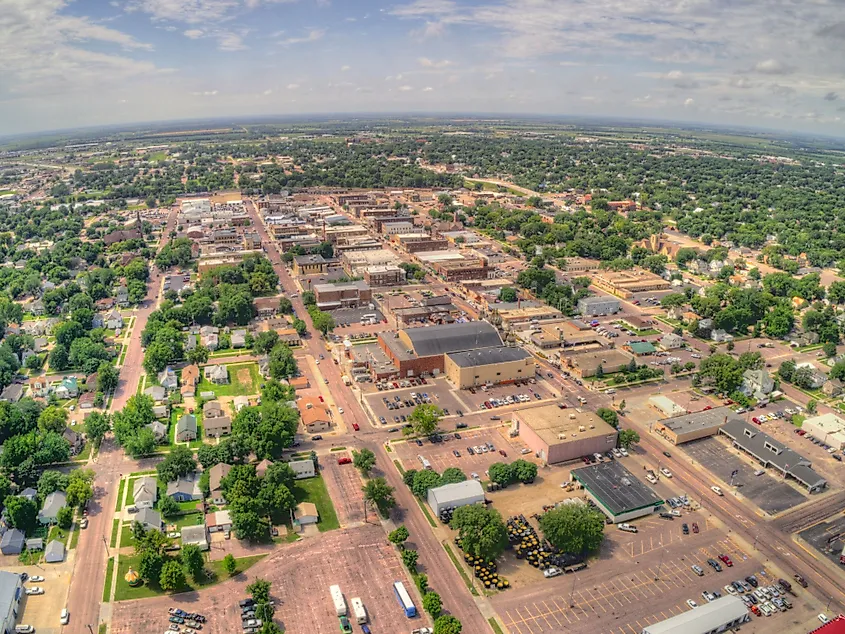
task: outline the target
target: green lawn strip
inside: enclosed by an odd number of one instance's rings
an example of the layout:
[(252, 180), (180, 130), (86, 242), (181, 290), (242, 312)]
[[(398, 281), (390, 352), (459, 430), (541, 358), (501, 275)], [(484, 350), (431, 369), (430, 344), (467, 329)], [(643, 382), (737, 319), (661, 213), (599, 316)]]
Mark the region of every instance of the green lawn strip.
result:
[(477, 596), (477, 592), (468, 574), (458, 559), (448, 543), (444, 543), (443, 546), (471, 593)]
[(74, 549), (77, 547), (81, 530), (77, 523), (75, 530), (72, 531), (69, 545), (68, 549)]
[(85, 442), (83, 449), (80, 453), (73, 457), (73, 462), (87, 462), (91, 456), (92, 448), (92, 442)]
[(122, 477), (119, 484), (117, 500), (116, 502), (115, 511), (119, 512), (121, 510), (123, 501), (123, 496), (126, 483), (126, 479)]
[(113, 521), (112, 529), (110, 539), (110, 547), (115, 547), (117, 543), (117, 537), (119, 533), (120, 529), (120, 520), (116, 518)]
[(321, 532), (337, 529), (340, 525), (333, 505), (322, 477), (318, 476), (301, 480), (295, 482), (293, 492), (297, 503), (310, 502), (316, 505), (319, 515), (319, 520), (318, 527)]
[(100, 623), (99, 627), (98, 628), (98, 634), (107, 634), (107, 629), (108, 627), (106, 623)]
[(400, 474), (404, 476), (405, 472), (405, 470), (402, 465), (400, 461), (397, 459), (392, 461), (398, 470), (399, 470)]
[(791, 422), (796, 428), (801, 428), (806, 418), (804, 415), (796, 414), (792, 416)]
[[(117, 601), (130, 600), (160, 596), (168, 593), (161, 590), (156, 582), (145, 583), (139, 587), (133, 588), (122, 580), (130, 568), (138, 570), (140, 559), (139, 555), (121, 556), (118, 566), (118, 580), (114, 600)], [(224, 567), (223, 560), (206, 562), (205, 568), (210, 572), (210, 576), (197, 582), (191, 578), (186, 579), (186, 583), (172, 594), (199, 590), (227, 580), (229, 576)], [(264, 554), (237, 559), (237, 572), (241, 573), (247, 570), (263, 558)]]
[(61, 528), (55, 525), (50, 528), (47, 538), (44, 542), (49, 542), (53, 540), (57, 540), (61, 542), (66, 543), (69, 531)]
[(103, 602), (107, 603), (109, 602), (111, 586), (114, 572), (114, 558), (112, 557), (108, 559), (104, 586), (103, 591)]
[(120, 542), (121, 548), (126, 547), (132, 545), (133, 541), (134, 541), (132, 531), (132, 522), (126, 522), (121, 525), (120, 532)]
[(335, 447), (330, 449), (330, 452), (335, 452), (346, 451), (347, 448), (343, 446), (339, 447)]
[(488, 622), (493, 630), (495, 634), (505, 634), (494, 617), (488, 618)]
[(427, 507), (424, 502), (414, 495), (413, 497), (417, 502), (427, 519), (432, 528), (437, 528), (437, 524), (431, 515)]

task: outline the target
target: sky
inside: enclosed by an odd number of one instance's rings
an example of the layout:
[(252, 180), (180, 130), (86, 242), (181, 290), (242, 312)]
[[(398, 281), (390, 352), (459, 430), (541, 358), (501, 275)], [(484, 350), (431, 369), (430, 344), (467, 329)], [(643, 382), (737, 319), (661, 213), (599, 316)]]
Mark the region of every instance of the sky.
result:
[(0, 0), (0, 135), (88, 126), (213, 117), (342, 113), (494, 113), (618, 117), (747, 126), (845, 136), (845, 0)]

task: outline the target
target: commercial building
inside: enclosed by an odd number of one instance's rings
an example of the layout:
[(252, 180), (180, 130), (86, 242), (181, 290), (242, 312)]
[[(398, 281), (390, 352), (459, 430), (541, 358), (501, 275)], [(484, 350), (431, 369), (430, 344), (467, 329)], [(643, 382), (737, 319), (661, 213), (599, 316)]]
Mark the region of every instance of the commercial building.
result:
[(372, 290), (364, 280), (344, 283), (328, 284), (313, 284), (313, 289), (318, 308), (325, 310), (331, 310), (341, 308), (356, 308), (363, 304), (369, 303), (372, 299)]
[(539, 331), (531, 332), (531, 341), (534, 345), (542, 349), (548, 349), (562, 347), (572, 349), (604, 348), (609, 342), (585, 323), (578, 320), (572, 320), (551, 324), (547, 324), (540, 327)]
[(550, 306), (542, 305), (537, 306), (521, 307), (501, 310), (497, 311), (503, 328), (509, 328), (519, 324), (526, 324), (530, 322), (554, 319), (559, 319), (564, 316), (562, 312), (557, 309)]
[(577, 377), (584, 378), (595, 376), (600, 366), (605, 375), (621, 371), (628, 367), (634, 356), (622, 350), (613, 348), (574, 354), (565, 358), (565, 364), (568, 370)]
[(595, 275), (592, 279), (592, 285), (606, 292), (625, 299), (633, 298), (634, 294), (641, 292), (663, 291), (671, 289), (671, 283), (658, 275), (642, 269), (635, 269), (628, 271), (604, 271)]
[(728, 631), (751, 620), (748, 609), (743, 601), (737, 596), (727, 595), (654, 624), (642, 628), (642, 634), (715, 634)]
[(638, 357), (641, 356), (648, 356), (654, 354), (657, 350), (652, 344), (646, 341), (632, 341), (623, 347)]
[(812, 630), (807, 634), (845, 634), (845, 615), (841, 614), (832, 618), (826, 623)]
[(719, 432), (731, 438), (733, 446), (737, 447), (756, 459), (762, 466), (775, 468), (785, 477), (791, 477), (806, 487), (810, 493), (820, 492), (826, 488), (827, 484), (826, 480), (813, 470), (810, 461), (788, 447), (761, 431), (755, 426), (738, 419), (727, 422)]
[(806, 419), (802, 425), (802, 429), (810, 436), (838, 450), (845, 449), (845, 420), (832, 413), (825, 414)]
[(725, 406), (702, 411), (665, 418), (656, 422), (653, 429), (655, 433), (662, 436), (674, 445), (678, 445), (695, 440), (716, 435), (722, 427), (734, 416), (734, 412), (729, 407)]
[(405, 250), (408, 254), (415, 254), (425, 252), (444, 250), (449, 249), (449, 241), (445, 239), (434, 238), (428, 234), (424, 233), (413, 233), (411, 234), (401, 234), (392, 236), (391, 240)]
[(525, 444), (547, 464), (555, 464), (572, 460), (596, 453), (603, 453), (616, 447), (618, 432), (595, 413), (572, 408), (561, 409), (556, 405), (547, 405), (538, 407), (515, 410), (512, 415), (513, 426)]
[(24, 594), (23, 587), (23, 583), (19, 574), (6, 571), (0, 571), (0, 630), (5, 634), (10, 634), (14, 632), (19, 609), (20, 601)]
[(306, 432), (310, 434), (329, 430), (331, 427), (331, 420), (328, 409), (321, 403), (317, 397), (303, 397), (296, 402), (299, 409), (302, 422)]
[(403, 284), (406, 279), (406, 272), (402, 268), (392, 265), (384, 265), (382, 266), (371, 266), (364, 269), (363, 273), (364, 281), (372, 287), (377, 287), (399, 285)]
[(352, 251), (343, 252), (340, 257), (343, 270), (350, 276), (355, 276), (362, 275), (364, 271), (370, 267), (377, 266), (398, 266), (401, 260), (397, 257), (395, 253), (386, 249), (381, 248), (376, 250)]
[(486, 499), (481, 483), (474, 479), (470, 479), (463, 481), (429, 489), (427, 500), (436, 517), (445, 509), (453, 509), (473, 504), (483, 503)]
[(665, 395), (656, 395), (649, 398), (649, 404), (660, 412), (665, 418), (670, 418), (683, 415), (689, 413), (686, 409), (680, 406)]
[(304, 255), (295, 256), (293, 260), (293, 271), (295, 275), (302, 275), (325, 274), (327, 270), (327, 262), (323, 256), (318, 254)]
[(534, 373), (534, 358), (521, 347), (497, 346), (459, 352), (452, 352), (445, 355), (444, 371), (451, 384), (461, 389), (477, 386), (499, 384), (530, 378)]
[(601, 264), (600, 260), (591, 259), (576, 257), (562, 258), (565, 263), (560, 269), (567, 273), (584, 273), (599, 270)]
[(607, 517), (614, 523), (624, 522), (648, 515), (658, 511), (664, 502), (655, 492), (639, 480), (618, 461), (611, 461), (571, 470), (571, 479), (580, 483), (584, 488), (588, 496)]
[(473, 257), (460, 260), (451, 260), (434, 263), (432, 267), (437, 275), (447, 282), (454, 282), (488, 276), (488, 266), (487, 261), (483, 258)]
[(583, 298), (578, 301), (578, 309), (579, 313), (585, 316), (598, 316), (615, 314), (621, 310), (620, 301), (612, 297), (602, 296), (590, 297)]
[(411, 220), (399, 220), (391, 222), (381, 222), (381, 232), (386, 235), (390, 236), (394, 235), (409, 234), (415, 233), (417, 229)]

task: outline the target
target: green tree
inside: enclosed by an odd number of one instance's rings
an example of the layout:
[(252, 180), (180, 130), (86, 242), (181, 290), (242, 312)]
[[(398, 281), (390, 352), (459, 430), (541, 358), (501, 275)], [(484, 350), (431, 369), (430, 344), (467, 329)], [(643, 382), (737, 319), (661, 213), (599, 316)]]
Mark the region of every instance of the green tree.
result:
[(202, 345), (198, 345), (194, 348), (187, 351), (187, 360), (192, 364), (201, 365), (207, 363), (209, 356), (209, 352), (208, 348)]
[(640, 436), (635, 430), (629, 429), (619, 430), (618, 440), (620, 446), (627, 450), (631, 448), (631, 446), (640, 442)]
[(417, 587), (420, 594), (424, 596), (428, 591), (428, 575), (424, 573), (418, 573), (415, 577), (415, 582)]
[(119, 379), (119, 371), (110, 362), (104, 361), (98, 366), (97, 375), (97, 389), (105, 393), (108, 393), (116, 389)]
[(624, 414), (625, 409), (626, 405), (626, 401), (623, 399), (620, 403), (618, 407), (618, 410), (620, 414)]
[(501, 289), (499, 296), (499, 299), (503, 302), (509, 303), (516, 302), (518, 297), (515, 289), (511, 287), (506, 287)]
[(812, 415), (816, 415), (817, 411), (817, 406), (818, 402), (814, 399), (810, 399), (807, 404), (806, 408), (808, 413)]
[(489, 466), (488, 470), (491, 481), (502, 486), (506, 486), (513, 482), (515, 478), (514, 471), (509, 464), (501, 462), (495, 462)]
[(237, 571), (237, 562), (234, 556), (230, 552), (223, 558), (223, 564), (226, 571), (232, 577)]
[(258, 354), (268, 354), (275, 346), (279, 340), (279, 334), (274, 330), (269, 330), (258, 334), (255, 338), (253, 344), (253, 351)]
[(831, 341), (827, 341), (829, 342), (825, 342), (822, 349), (826, 357), (830, 358), (835, 356), (837, 352), (837, 347), (835, 343)]
[(176, 561), (168, 561), (162, 565), (161, 572), (159, 578), (159, 586), (166, 591), (174, 591), (185, 585), (185, 575), (182, 566)]
[(199, 581), (204, 575), (204, 560), (203, 555), (198, 546), (194, 544), (187, 544), (182, 547), (180, 558), (187, 574), (191, 576), (195, 581)]
[(421, 404), (416, 406), (412, 412), (408, 417), (408, 421), (413, 427), (404, 429), (406, 434), (415, 434), (419, 436), (430, 436), (436, 431), (440, 420), (443, 414), (442, 410), (434, 404)]
[(450, 525), (452, 529), (459, 531), (459, 538), (465, 552), (489, 560), (493, 560), (503, 552), (508, 543), (506, 527), (498, 511), (481, 505), (469, 505), (455, 509)]
[(403, 525), (401, 525), (395, 529), (388, 534), (388, 540), (395, 545), (401, 547), (399, 548), (404, 548), (404, 543), (409, 537), (409, 530)]
[(92, 412), (85, 417), (85, 432), (89, 441), (93, 443), (95, 447), (99, 447), (102, 440), (106, 433), (110, 430), (111, 426), (110, 416), (99, 412)]
[(522, 459), (517, 459), (510, 465), (515, 478), (524, 484), (531, 483), (536, 479), (538, 472), (538, 468), (536, 464)]
[(5, 499), (4, 504), (9, 526), (19, 529), (26, 534), (30, 534), (35, 529), (38, 507), (35, 502), (25, 497), (19, 496), (10, 496)]
[(151, 581), (159, 579), (161, 575), (164, 560), (161, 554), (152, 550), (144, 550), (141, 555), (138, 566), (138, 574), (144, 579)]
[(596, 368), (595, 376), (597, 380), (602, 380), (604, 376), (604, 372), (603, 367), (601, 364)]
[(429, 489), (440, 486), (440, 476), (432, 470), (420, 470), (415, 473), (411, 487), (412, 491), (417, 497), (422, 498), (426, 497)]
[(279, 312), (283, 314), (291, 314), (293, 311), (293, 307), (292, 303), (290, 299), (286, 297), (282, 297), (279, 301)]
[(303, 303), (307, 308), (307, 306), (316, 305), (316, 299), (315, 295), (313, 291), (306, 291), (302, 293), (301, 298)]
[(371, 502), (380, 510), (384, 511), (395, 506), (394, 488), (388, 484), (384, 477), (379, 477), (368, 480), (362, 489), (365, 500)]
[(439, 616), (434, 622), (433, 634), (460, 634), (462, 631), (462, 624), (456, 617), (447, 614)]
[(73, 509), (68, 506), (62, 506), (57, 513), (57, 523), (60, 528), (67, 530), (71, 528), (73, 517)]
[(540, 528), (545, 538), (554, 546), (565, 552), (582, 554), (598, 550), (604, 538), (605, 517), (602, 513), (586, 505), (572, 504), (559, 507), (542, 515), (539, 521)]
[(440, 595), (433, 591), (428, 591), (423, 597), (423, 609), (430, 615), (432, 619), (437, 619), (440, 615), (442, 611), (442, 601)]
[(271, 597), (270, 595), (271, 583), (265, 580), (257, 579), (252, 584), (248, 585), (246, 589), (250, 594), (256, 606), (256, 617), (264, 621), (271, 621), (274, 613), (273, 605), (271, 605)]
[(720, 393), (729, 394), (737, 390), (742, 382), (742, 375), (744, 370), (734, 358), (727, 354), (720, 353), (714, 354), (701, 362), (699, 369), (699, 376), (704, 379), (709, 379), (709, 381)]
[(598, 408), (595, 413), (603, 420), (614, 428), (618, 428), (619, 420), (617, 412), (611, 409), (607, 408)]
[(360, 452), (354, 450), (352, 451), (353, 459), (353, 465), (360, 470), (363, 475), (368, 476), (370, 472), (375, 466), (376, 458), (374, 452), (367, 448), (363, 448)]
[(298, 373), (298, 367), (292, 351), (289, 346), (280, 342), (273, 347), (269, 355), (269, 372), (271, 377), (275, 379), (281, 379), (293, 377)]
[(178, 503), (169, 496), (163, 496), (159, 502), (158, 509), (164, 518), (170, 518), (179, 514), (181, 509)]
[(412, 574), (416, 572), (416, 566), (418, 561), (419, 555), (418, 551), (414, 550), (406, 549), (401, 550), (401, 557), (403, 562), (407, 568)]
[(157, 465), (156, 468), (159, 479), (163, 482), (170, 482), (195, 471), (197, 464), (193, 457), (193, 453), (189, 448), (184, 445), (176, 445), (167, 455), (164, 460)]
[(94, 494), (93, 483), (95, 475), (93, 470), (89, 469), (77, 469), (70, 472), (68, 476), (68, 482), (66, 490), (67, 500), (67, 504), (72, 507), (83, 507), (88, 501), (92, 499)]
[(49, 406), (42, 411), (38, 419), (38, 428), (43, 433), (52, 432), (60, 434), (63, 433), (67, 425), (68, 415), (68, 411), (62, 407), (54, 406)]
[(440, 478), (441, 485), (456, 483), (467, 480), (466, 474), (460, 469), (456, 467), (450, 467), (445, 469)]
[(305, 321), (296, 317), (291, 324), (293, 328), (297, 333), (301, 337), (305, 336), (307, 332), (307, 325)]
[[(796, 361), (789, 359), (781, 363), (778, 370), (778, 374), (780, 378), (787, 382), (793, 382), (794, 377), (796, 370)], [(845, 364), (843, 364), (842, 371), (843, 376), (845, 376)], [(832, 373), (836, 368), (836, 364), (830, 372)], [(834, 376), (834, 378), (839, 378), (838, 376)]]

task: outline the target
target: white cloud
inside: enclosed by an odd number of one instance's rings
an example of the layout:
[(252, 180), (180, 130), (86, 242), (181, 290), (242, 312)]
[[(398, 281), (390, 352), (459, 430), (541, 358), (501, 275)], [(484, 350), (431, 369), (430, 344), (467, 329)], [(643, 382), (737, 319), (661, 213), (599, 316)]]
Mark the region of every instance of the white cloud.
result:
[(428, 87), (423, 88), (422, 92), (430, 92), (434, 91), (434, 88), (430, 86), (426, 86)]
[(262, 94), (266, 96), (270, 95), (274, 92), (273, 91), (272, 89), (265, 89)]
[(776, 59), (768, 59), (758, 63), (754, 66), (754, 70), (760, 73), (778, 75), (783, 74), (787, 74), (792, 72), (791, 68)]
[(240, 12), (255, 9), (263, 5), (291, 3), (298, 0), (129, 0), (125, 9), (130, 12), (143, 12), (149, 14), (155, 20), (179, 22), (189, 24), (213, 24), (223, 20), (230, 19)]
[(693, 98), (687, 98), (684, 102), (684, 106), (687, 107), (688, 107), (692, 106), (695, 102)]
[(281, 44), (288, 45), (292, 45), (317, 41), (323, 38), (326, 32), (326, 29), (311, 29), (305, 36), (299, 37), (292, 37), (282, 40)]
[(345, 72), (350, 70), (351, 68), (352, 67), (348, 65), (344, 65), (340, 67), (341, 72)]
[(425, 68), (440, 69), (448, 67), (452, 65), (451, 61), (447, 59), (437, 61), (430, 59), (426, 57), (421, 57), (417, 60), (421, 66)]
[(247, 48), (241, 36), (235, 33), (220, 33), (218, 36), (218, 49), (224, 51), (239, 51)]
[(205, 32), (200, 29), (190, 29), (183, 32), (183, 34), (190, 39), (198, 39), (204, 36)]
[(405, 92), (409, 92), (414, 90), (412, 86), (407, 85), (403, 85), (398, 88), (399, 91)]
[(210, 91), (202, 91), (192, 92), (191, 94), (195, 96), (215, 96), (218, 94), (218, 90), (214, 90)]
[(290, 90), (296, 90), (300, 88), (300, 85), (296, 83), (291, 83), (287, 85), (287, 89)]

